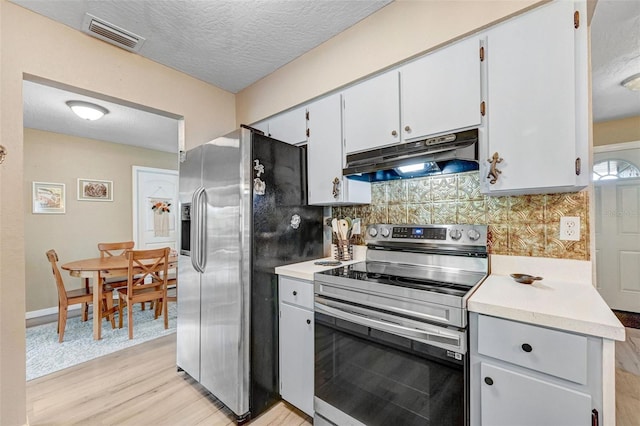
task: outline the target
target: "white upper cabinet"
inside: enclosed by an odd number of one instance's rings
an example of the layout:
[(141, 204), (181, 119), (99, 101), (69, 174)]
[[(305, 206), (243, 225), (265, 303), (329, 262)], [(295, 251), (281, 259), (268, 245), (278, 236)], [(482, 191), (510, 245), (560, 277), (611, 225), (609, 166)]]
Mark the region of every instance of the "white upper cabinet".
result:
[(344, 93), (344, 101), (346, 154), (408, 141), (424, 139), (430, 136), (479, 126), (482, 122), (481, 107), (482, 97), (481, 82), (480, 37), (473, 37), (445, 47), (408, 64), (346, 89)]
[(367, 182), (354, 181), (342, 176), (343, 160), (342, 121), (341, 94), (334, 94), (308, 105), (308, 125), (309, 133), (307, 145), (308, 201), (309, 205), (328, 205), (344, 203), (371, 203), (371, 185)]
[[(537, 8), (530, 12), (498, 25), (487, 32), (487, 127), (480, 160), (483, 192), (497, 195), (575, 191), (587, 185), (589, 180), (588, 142), (588, 127), (587, 34), (586, 7), (585, 2), (558, 1)], [(488, 161), (495, 156), (498, 162), (493, 169)], [(575, 26), (574, 19), (580, 19)]]
[(416, 140), (437, 134), (480, 126), (482, 120), (481, 111), (481, 79), (480, 38), (473, 37), (441, 49), (400, 68), (402, 115), (402, 138), (406, 141)]
[(393, 70), (348, 88), (344, 92), (344, 125), (346, 149), (346, 153), (351, 153), (397, 143), (401, 141), (400, 128), (399, 76), (397, 70)]
[(277, 115), (267, 120), (268, 122), (268, 132), (264, 133), (275, 139), (295, 145), (306, 142), (307, 138), (306, 133), (306, 105)]
[(269, 122), (268, 120), (265, 120), (249, 125), (253, 128), (263, 132), (264, 134), (268, 136), (269, 134)]

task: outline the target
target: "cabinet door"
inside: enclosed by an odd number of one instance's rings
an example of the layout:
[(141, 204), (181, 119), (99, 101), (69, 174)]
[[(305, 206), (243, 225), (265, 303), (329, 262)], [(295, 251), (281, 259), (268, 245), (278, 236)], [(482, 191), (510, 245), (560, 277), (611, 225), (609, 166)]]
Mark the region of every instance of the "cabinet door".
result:
[(402, 109), (402, 135), (404, 140), (423, 138), (431, 135), (459, 130), (480, 125), (481, 121), (480, 105), (481, 101), (481, 80), (480, 39), (475, 37), (441, 49), (405, 66), (400, 69)]
[(379, 147), (400, 142), (400, 134), (399, 127), (400, 123), (399, 80), (398, 71), (391, 71), (351, 87), (344, 92), (344, 122), (346, 154)]
[(314, 321), (313, 312), (280, 302), (279, 338), (280, 360), (280, 391), (282, 398), (313, 417), (314, 375)]
[(344, 158), (343, 151), (341, 94), (335, 94), (308, 105), (309, 118), (308, 123), (309, 134), (307, 146), (308, 198), (309, 205), (327, 205), (343, 203), (371, 203), (371, 185), (367, 182), (353, 181), (342, 176)]
[(480, 392), (481, 425), (503, 426), (578, 425), (591, 425), (591, 413), (592, 407), (591, 396), (574, 390), (482, 362), (480, 366), (481, 375)]
[(306, 142), (306, 107), (299, 107), (299, 108), (279, 114), (269, 119), (269, 136), (278, 140), (292, 144), (298, 144)]
[[(481, 158), (481, 177), (485, 179), (486, 191), (500, 193), (527, 193), (546, 192), (550, 189), (561, 191), (576, 189), (577, 184), (584, 185), (588, 184), (587, 158), (582, 158), (584, 182), (576, 178), (576, 160), (589, 144), (583, 128), (585, 124), (582, 102), (586, 87), (583, 82), (583, 59), (576, 56), (575, 47), (586, 41), (586, 22), (577, 29), (573, 26), (574, 2), (562, 1), (542, 6), (522, 16), (497, 26), (488, 32), (487, 71), (487, 108), (488, 124), (486, 158)], [(497, 182), (490, 184), (488, 159), (495, 153), (503, 160), (496, 167), (503, 173), (496, 173)], [(586, 21), (586, 14), (581, 19)]]
[[(341, 98), (339, 93), (320, 100), (309, 105), (309, 118), (308, 122), (309, 134), (307, 149), (308, 195), (308, 202), (312, 205), (324, 205), (342, 201), (342, 193), (341, 189), (343, 179), (342, 172), (343, 168)], [(337, 179), (338, 194), (334, 197), (333, 188), (333, 179)]]

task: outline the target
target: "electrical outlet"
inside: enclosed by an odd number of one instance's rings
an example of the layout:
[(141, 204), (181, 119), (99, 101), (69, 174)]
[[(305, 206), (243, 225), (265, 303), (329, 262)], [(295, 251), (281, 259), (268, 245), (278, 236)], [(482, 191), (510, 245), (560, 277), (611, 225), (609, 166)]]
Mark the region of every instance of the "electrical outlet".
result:
[(575, 217), (567, 216), (565, 217), (561, 217), (560, 224), (560, 240), (575, 241), (580, 241), (580, 217)]

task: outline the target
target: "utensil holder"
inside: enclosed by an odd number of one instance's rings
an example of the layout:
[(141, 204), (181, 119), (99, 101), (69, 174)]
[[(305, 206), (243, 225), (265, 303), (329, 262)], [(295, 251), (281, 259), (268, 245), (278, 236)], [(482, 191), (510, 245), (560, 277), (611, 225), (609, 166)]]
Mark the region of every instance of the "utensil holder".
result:
[(353, 259), (353, 247), (348, 240), (338, 240), (336, 244), (332, 244), (332, 257), (337, 260), (348, 261)]

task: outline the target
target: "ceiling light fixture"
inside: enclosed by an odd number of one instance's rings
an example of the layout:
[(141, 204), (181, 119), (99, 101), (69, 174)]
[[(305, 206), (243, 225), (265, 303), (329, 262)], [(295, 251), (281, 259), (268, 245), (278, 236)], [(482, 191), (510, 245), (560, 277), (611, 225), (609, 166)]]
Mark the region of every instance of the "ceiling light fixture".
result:
[(630, 90), (635, 91), (640, 91), (640, 73), (637, 73), (627, 78), (621, 82), (621, 85)]
[(87, 102), (81, 101), (67, 101), (66, 103), (73, 112), (78, 116), (83, 119), (91, 121), (97, 120), (110, 112), (107, 109), (101, 106)]

